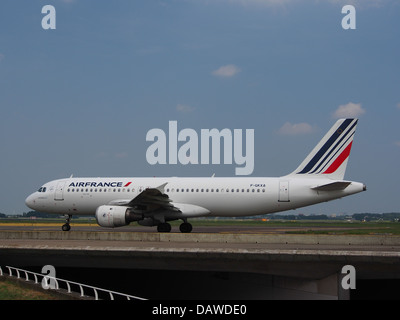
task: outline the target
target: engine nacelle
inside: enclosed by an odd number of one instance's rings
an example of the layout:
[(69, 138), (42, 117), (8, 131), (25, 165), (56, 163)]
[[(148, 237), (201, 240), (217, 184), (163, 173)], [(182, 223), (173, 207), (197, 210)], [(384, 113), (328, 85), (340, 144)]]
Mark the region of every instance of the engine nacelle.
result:
[(107, 227), (111, 228), (125, 226), (131, 222), (140, 220), (144, 217), (140, 214), (133, 213), (129, 207), (119, 206), (104, 205), (97, 208), (95, 216), (98, 224), (103, 227)]

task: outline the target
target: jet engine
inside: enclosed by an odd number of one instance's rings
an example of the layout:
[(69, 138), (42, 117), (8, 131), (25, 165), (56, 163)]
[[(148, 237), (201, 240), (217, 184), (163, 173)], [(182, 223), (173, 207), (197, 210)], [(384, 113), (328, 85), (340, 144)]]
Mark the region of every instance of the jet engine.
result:
[(111, 228), (125, 226), (131, 222), (136, 221), (143, 219), (143, 215), (132, 212), (132, 208), (121, 206), (102, 205), (96, 209), (95, 217), (98, 224), (103, 227), (107, 227)]

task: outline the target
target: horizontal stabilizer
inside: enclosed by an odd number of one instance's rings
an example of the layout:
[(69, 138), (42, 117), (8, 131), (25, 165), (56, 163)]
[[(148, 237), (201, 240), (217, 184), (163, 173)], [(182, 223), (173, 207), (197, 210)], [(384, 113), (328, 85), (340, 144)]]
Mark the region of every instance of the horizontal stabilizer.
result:
[(348, 187), (351, 183), (352, 182), (344, 181), (336, 181), (338, 182), (334, 182), (310, 188), (317, 191), (336, 191), (343, 190)]

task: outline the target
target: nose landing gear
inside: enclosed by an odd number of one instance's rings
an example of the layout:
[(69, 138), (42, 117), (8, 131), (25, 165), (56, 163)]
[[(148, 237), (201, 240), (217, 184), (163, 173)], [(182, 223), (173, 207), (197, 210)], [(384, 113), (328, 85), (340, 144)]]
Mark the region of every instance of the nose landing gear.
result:
[(70, 221), (72, 217), (72, 215), (68, 215), (66, 219), (66, 223), (62, 226), (62, 231), (70, 231), (71, 227), (70, 226)]

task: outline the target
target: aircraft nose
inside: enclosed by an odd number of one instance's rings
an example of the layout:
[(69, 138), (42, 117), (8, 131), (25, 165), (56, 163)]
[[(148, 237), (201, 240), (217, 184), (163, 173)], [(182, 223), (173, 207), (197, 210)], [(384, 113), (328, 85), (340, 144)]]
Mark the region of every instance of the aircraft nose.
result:
[(27, 205), (29, 208), (34, 209), (35, 202), (35, 198), (33, 194), (29, 195), (25, 200), (26, 207)]

